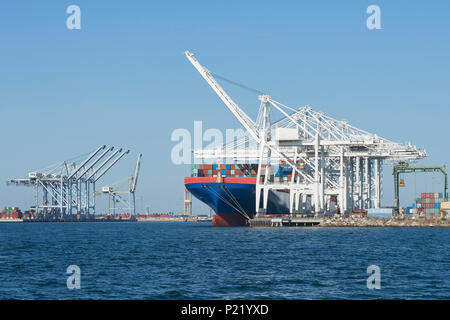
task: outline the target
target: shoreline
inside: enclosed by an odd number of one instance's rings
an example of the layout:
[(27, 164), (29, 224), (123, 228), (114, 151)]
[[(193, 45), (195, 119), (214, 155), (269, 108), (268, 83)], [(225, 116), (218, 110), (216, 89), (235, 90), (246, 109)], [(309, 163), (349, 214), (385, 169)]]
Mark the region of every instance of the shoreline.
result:
[(325, 219), (321, 222), (319, 226), (324, 227), (428, 227), (450, 228), (450, 219), (440, 218), (404, 218), (398, 217), (400, 218), (337, 218)]
[(444, 218), (419, 218), (415, 217), (373, 218), (364, 217), (352, 218), (347, 217), (309, 218), (303, 218), (287, 217), (285, 218), (259, 218), (251, 219), (249, 222), (250, 227), (319, 227), (323, 228), (336, 227), (396, 227), (403, 228), (412, 227), (419, 227), (428, 228), (432, 227), (437, 228), (450, 228), (450, 219)]

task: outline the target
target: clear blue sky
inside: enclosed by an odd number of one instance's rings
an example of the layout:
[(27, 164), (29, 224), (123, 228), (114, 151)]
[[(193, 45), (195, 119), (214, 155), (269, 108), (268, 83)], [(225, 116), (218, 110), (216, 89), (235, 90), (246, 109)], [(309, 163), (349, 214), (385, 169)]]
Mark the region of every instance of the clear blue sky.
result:
[[(138, 189), (138, 207), (143, 203), (155, 211), (182, 211), (183, 178), (189, 171), (188, 166), (176, 166), (171, 163), (170, 152), (174, 144), (170, 139), (171, 132), (178, 127), (192, 130), (194, 120), (204, 120), (204, 128), (236, 128), (240, 126), (183, 55), (186, 48), (195, 53), (200, 62), (217, 73), (247, 85), (268, 92), (277, 100), (291, 106), (308, 104), (338, 119), (345, 119), (356, 126), (398, 142), (411, 142), (428, 151), (431, 156), (422, 163), (443, 164), (450, 159), (449, 137), (450, 103), (449, 77), (450, 71), (450, 1), (240, 1), (32, 1), (17, 0), (0, 2), (0, 115), (1, 119), (0, 206), (29, 206), (32, 202), (32, 190), (6, 186), (4, 181), (13, 177), (25, 177), (29, 171), (90, 151), (102, 144), (122, 146), (133, 151), (101, 182), (107, 184), (131, 174), (138, 151), (143, 153), (142, 174)], [(252, 117), (257, 114), (258, 100), (239, 89), (230, 88), (229, 92)], [(71, 3), (81, 7), (81, 30), (67, 30), (66, 25), (66, 9)], [(368, 30), (366, 9), (371, 3), (381, 6), (381, 30)], [(390, 167), (385, 167), (384, 205), (392, 205), (392, 179)], [(405, 199), (414, 197), (410, 182), (410, 188), (401, 192)], [(206, 211), (204, 206), (194, 202), (194, 212)], [(433, 178), (416, 186), (426, 185), (430, 192)]]

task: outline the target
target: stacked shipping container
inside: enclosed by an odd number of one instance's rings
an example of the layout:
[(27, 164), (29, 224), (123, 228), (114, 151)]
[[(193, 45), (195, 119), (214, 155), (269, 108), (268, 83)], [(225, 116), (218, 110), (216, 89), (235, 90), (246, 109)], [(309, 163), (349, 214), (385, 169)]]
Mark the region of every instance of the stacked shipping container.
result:
[(406, 214), (422, 214), (428, 217), (432, 217), (438, 215), (441, 207), (441, 203), (447, 201), (449, 195), (445, 195), (445, 199), (442, 193), (422, 193), (420, 198), (417, 198), (413, 206), (406, 208)]
[(7, 208), (3, 208), (5, 209), (1, 212), (0, 213), (0, 219), (22, 219), (23, 215), (21, 211), (17, 208), (13, 207), (9, 207)]
[(349, 217), (356, 217), (358, 218), (367, 217), (367, 210), (351, 210), (349, 213)]
[[(193, 164), (191, 167), (191, 177), (216, 177), (219, 175), (222, 177), (257, 177), (258, 164)], [(278, 166), (270, 166), (269, 176), (273, 176), (274, 182), (289, 182), (292, 178), (292, 168), (290, 167), (280, 165)], [(304, 171), (307, 175), (312, 169), (308, 166), (300, 166), (300, 169)], [(265, 169), (267, 165), (263, 164), (261, 168)], [(265, 171), (264, 169), (261, 176), (264, 176)]]
[(191, 168), (191, 177), (216, 177), (219, 175), (223, 177), (252, 177), (256, 176), (257, 170), (257, 165), (235, 164), (193, 164)]

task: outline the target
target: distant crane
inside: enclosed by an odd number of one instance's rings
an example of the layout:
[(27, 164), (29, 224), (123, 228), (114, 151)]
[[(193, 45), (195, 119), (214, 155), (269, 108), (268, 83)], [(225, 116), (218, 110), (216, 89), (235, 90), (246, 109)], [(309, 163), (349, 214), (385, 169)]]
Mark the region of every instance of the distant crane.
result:
[(405, 187), (404, 179), (399, 179), (400, 174), (412, 173), (421, 172), (428, 173), (437, 172), (442, 174), (442, 197), (448, 200), (447, 193), (448, 188), (447, 171), (445, 165), (441, 166), (411, 166), (406, 162), (400, 162), (393, 166), (394, 186), (394, 212), (398, 214), (400, 211), (399, 187)]
[[(139, 154), (138, 157), (134, 173), (134, 175), (130, 176), (123, 180), (117, 182), (111, 185), (102, 187), (102, 194), (108, 194), (108, 213), (116, 214), (118, 210), (120, 211), (136, 215), (135, 194), (140, 169), (140, 165), (142, 154)], [(128, 186), (127, 190), (119, 190), (124, 183), (127, 183)], [(120, 202), (121, 206), (116, 205)]]
[[(9, 179), (6, 185), (29, 186), (34, 187), (35, 204), (34, 209), (37, 216), (58, 218), (68, 215), (83, 214), (88, 215), (96, 213), (95, 194), (96, 182), (102, 177), (124, 156), (130, 152), (121, 148), (114, 150), (113, 146), (107, 147), (103, 144), (83, 160), (84, 155), (71, 160), (64, 161), (40, 170), (28, 172), (28, 178), (14, 179)], [(94, 166), (102, 160), (103, 160), (98, 166)]]

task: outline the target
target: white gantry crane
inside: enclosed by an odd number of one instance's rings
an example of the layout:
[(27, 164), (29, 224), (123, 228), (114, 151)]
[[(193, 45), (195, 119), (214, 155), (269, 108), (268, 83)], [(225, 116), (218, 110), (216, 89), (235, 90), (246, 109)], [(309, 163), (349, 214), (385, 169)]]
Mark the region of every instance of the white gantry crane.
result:
[[(126, 178), (111, 185), (102, 187), (102, 193), (108, 194), (108, 213), (115, 214), (119, 212), (123, 212), (135, 215), (136, 213), (135, 199), (135, 195), (139, 173), (142, 154), (139, 154), (137, 160), (135, 170), (133, 175)], [(123, 191), (122, 186), (126, 184), (127, 189)]]
[[(292, 108), (274, 100), (268, 95), (259, 95), (260, 105), (257, 121), (253, 121), (228, 95), (215, 79), (210, 71), (201, 65), (190, 51), (185, 51), (186, 57), (193, 65), (246, 130), (247, 134), (234, 142), (215, 149), (194, 150), (194, 157), (219, 161), (226, 159), (241, 162), (258, 162), (256, 185), (256, 215), (267, 213), (269, 190), (288, 190), (290, 197), (290, 214), (313, 212), (317, 215), (330, 212), (334, 206), (332, 199), (337, 199), (337, 204), (342, 212), (355, 209), (379, 208), (382, 195), (382, 163), (390, 161), (413, 161), (426, 157), (427, 153), (409, 144), (396, 143), (352, 126), (345, 121), (336, 120), (320, 112), (315, 111), (309, 106), (303, 106), (297, 109)], [(271, 166), (281, 164), (292, 169), (293, 174), (290, 181), (274, 181)], [(273, 109), (282, 114), (282, 120), (271, 122)]]
[[(29, 172), (27, 179), (11, 179), (7, 181), (7, 185), (32, 186), (35, 188), (35, 211), (37, 215), (47, 217), (51, 216), (56, 218), (68, 215), (79, 214), (95, 214), (95, 184), (102, 177), (124, 156), (130, 152), (122, 148), (115, 150), (112, 146), (107, 148), (105, 144), (99, 147), (86, 158), (79, 157), (70, 160), (64, 161), (40, 170)], [(103, 160), (99, 165), (98, 163)]]

